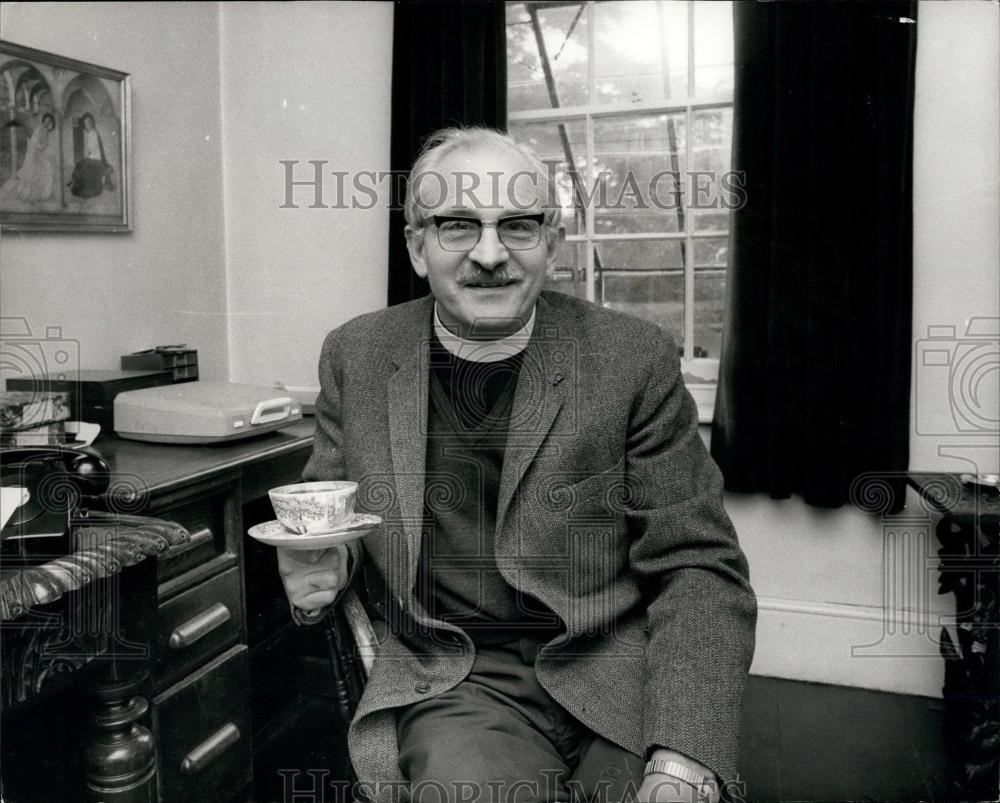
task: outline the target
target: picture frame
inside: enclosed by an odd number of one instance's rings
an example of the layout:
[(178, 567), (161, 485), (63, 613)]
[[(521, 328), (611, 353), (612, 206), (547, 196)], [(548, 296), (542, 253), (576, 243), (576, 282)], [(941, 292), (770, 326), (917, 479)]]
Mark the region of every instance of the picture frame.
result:
[(5, 231), (131, 232), (133, 226), (131, 148), (130, 74), (0, 40), (0, 227)]

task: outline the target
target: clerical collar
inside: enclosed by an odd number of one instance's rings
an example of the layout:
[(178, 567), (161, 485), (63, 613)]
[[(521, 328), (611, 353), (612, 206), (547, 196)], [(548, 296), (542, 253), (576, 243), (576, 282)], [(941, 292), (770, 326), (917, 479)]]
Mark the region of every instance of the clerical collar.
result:
[(444, 325), (439, 317), (437, 304), (435, 301), (434, 314), (434, 333), (446, 350), (456, 357), (463, 360), (482, 363), (492, 363), (511, 358), (522, 352), (526, 348), (531, 337), (535, 320), (535, 309), (526, 325), (516, 332), (499, 340), (487, 341), (468, 340), (451, 333)]

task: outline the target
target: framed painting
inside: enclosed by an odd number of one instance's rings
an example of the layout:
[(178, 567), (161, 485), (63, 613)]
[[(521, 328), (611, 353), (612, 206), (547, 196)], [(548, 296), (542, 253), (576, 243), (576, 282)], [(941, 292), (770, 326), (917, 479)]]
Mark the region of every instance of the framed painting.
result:
[(129, 232), (132, 228), (130, 112), (130, 75), (0, 40), (0, 227), (6, 231)]

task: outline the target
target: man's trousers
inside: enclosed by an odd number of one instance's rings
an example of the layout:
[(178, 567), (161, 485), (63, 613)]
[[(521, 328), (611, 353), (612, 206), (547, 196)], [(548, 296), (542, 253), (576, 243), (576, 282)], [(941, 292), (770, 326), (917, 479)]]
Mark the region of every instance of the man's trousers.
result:
[(530, 801), (558, 801), (616, 803), (634, 795), (642, 781), (643, 759), (593, 733), (553, 700), (537, 682), (533, 665), (540, 643), (528, 637), (499, 645), (479, 646), (471, 674), (454, 689), (401, 709), (396, 717), (401, 770), (410, 783), (412, 803), (526, 803)]

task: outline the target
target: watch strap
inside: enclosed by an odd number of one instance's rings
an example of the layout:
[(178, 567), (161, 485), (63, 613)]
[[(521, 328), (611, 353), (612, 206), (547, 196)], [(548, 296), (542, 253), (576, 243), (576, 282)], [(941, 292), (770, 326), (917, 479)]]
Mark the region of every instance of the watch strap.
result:
[(661, 759), (650, 759), (645, 766), (645, 774), (655, 773), (668, 775), (684, 782), (699, 790), (706, 784), (710, 784), (714, 778), (691, 768), (686, 765), (676, 761)]

